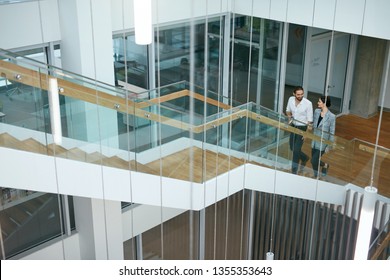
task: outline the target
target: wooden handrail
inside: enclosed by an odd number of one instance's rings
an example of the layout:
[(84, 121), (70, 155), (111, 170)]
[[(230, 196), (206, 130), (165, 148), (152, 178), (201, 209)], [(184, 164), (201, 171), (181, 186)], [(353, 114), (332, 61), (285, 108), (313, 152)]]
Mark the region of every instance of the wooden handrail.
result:
[[(185, 130), (190, 130), (190, 125), (167, 117), (157, 115), (157, 114), (140, 109), (136, 103), (119, 96), (112, 95), (104, 92), (65, 80), (57, 76), (58, 87), (63, 89), (61, 95), (77, 99), (109, 108), (114, 109), (122, 113), (134, 115), (138, 117), (158, 122)], [(41, 89), (48, 90), (48, 79), (52, 76), (19, 66), (6, 61), (0, 61), (0, 72), (1, 76), (13, 81)], [(20, 79), (15, 78), (20, 74)]]
[(375, 148), (373, 147), (367, 146), (369, 145), (359, 144), (359, 148), (360, 150), (368, 152), (374, 154), (376, 152), (376, 154), (380, 156), (385, 158), (386, 157), (389, 155), (389, 152), (384, 151), (380, 150), (376, 150), (375, 152)]
[[(57, 76), (58, 86), (63, 89), (60, 94), (87, 102), (113, 109), (125, 114), (130, 114), (142, 118), (168, 125), (179, 129), (196, 133), (201, 133), (221, 125), (235, 120), (239, 118), (246, 117), (258, 122), (263, 123), (282, 130), (301, 135), (306, 138), (316, 141), (321, 141), (321, 137), (318, 136), (309, 131), (303, 131), (286, 124), (265, 116), (244, 109), (234, 108), (229, 105), (188, 90), (182, 90), (143, 102), (134, 102), (130, 99), (126, 99), (120, 96), (116, 96), (108, 93), (63, 79)], [(226, 111), (227, 115), (201, 125), (193, 126), (187, 123), (147, 111), (142, 109), (158, 104), (179, 98), (185, 97), (188, 96), (226, 110), (233, 110), (230, 112)], [(30, 86), (43, 89), (48, 91), (48, 79), (52, 76), (5, 61), (0, 61), (0, 72), (1, 76), (10, 80)], [(346, 141), (335, 136), (335, 142), (323, 139), (323, 143), (341, 149), (345, 149)], [(16, 79), (18, 74), (21, 79)]]

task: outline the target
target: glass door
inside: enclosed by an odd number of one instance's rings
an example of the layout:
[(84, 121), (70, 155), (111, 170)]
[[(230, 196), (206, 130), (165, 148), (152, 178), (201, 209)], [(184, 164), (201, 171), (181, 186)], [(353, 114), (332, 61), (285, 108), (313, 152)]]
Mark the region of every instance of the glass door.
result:
[(309, 41), (310, 53), (309, 67), (306, 68), (307, 74), (307, 98), (313, 102), (313, 106), (315, 109), (319, 96), (326, 94), (331, 97), (332, 104), (330, 109), (334, 114), (341, 114), (343, 106), (345, 84), (349, 50), (350, 36), (349, 34), (331, 32), (331, 31), (319, 29), (313, 29), (311, 37)]

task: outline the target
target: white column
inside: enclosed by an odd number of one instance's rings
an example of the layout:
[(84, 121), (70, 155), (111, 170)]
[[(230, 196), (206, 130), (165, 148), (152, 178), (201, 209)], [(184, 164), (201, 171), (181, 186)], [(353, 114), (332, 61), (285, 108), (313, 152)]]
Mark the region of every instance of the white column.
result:
[(375, 208), (375, 204), (377, 199), (377, 189), (374, 187), (366, 187), (364, 190), (363, 200), (359, 220), (357, 238), (355, 249), (354, 260), (367, 260), (368, 256), (374, 217)]
[[(114, 86), (113, 48), (111, 20), (111, 2), (103, 0), (58, 0), (59, 10), (59, 18), (61, 34), (61, 50), (62, 66), (64, 70), (70, 71)], [(67, 98), (66, 110), (68, 118), (67, 124), (69, 136), (82, 140), (93, 142), (98, 142), (102, 140), (103, 144), (112, 147), (118, 147), (118, 137), (117, 114), (115, 110), (84, 102), (74, 102)]]
[(74, 204), (76, 227), (79, 236), (80, 248), (80, 253), (81, 259), (88, 260), (123, 260), (123, 241), (121, 203), (117, 201), (113, 201), (78, 197), (74, 197)]

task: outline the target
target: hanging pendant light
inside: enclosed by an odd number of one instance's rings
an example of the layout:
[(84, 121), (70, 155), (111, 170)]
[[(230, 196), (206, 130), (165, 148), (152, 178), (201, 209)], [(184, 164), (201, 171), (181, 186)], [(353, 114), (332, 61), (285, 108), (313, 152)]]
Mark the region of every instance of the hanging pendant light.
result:
[(134, 18), (135, 36), (135, 40), (136, 44), (141, 45), (147, 45), (152, 43), (152, 37), (153, 33), (152, 26), (152, 9), (151, 0), (134, 0)]

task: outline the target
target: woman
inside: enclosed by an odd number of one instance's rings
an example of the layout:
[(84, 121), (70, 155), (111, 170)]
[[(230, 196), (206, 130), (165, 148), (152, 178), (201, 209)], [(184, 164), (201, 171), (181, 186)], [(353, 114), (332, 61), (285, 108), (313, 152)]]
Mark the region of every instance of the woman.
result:
[[(317, 102), (318, 108), (314, 110), (313, 121), (313, 128), (314, 134), (320, 137), (324, 140), (334, 141), (335, 127), (335, 115), (327, 109), (331, 106), (330, 96), (321, 96)], [(326, 176), (329, 166), (330, 165), (320, 160), (320, 157), (331, 148), (326, 144), (322, 141), (312, 141), (312, 157), (311, 161), (315, 178), (318, 176), (318, 170), (320, 165), (322, 168), (322, 176)]]

